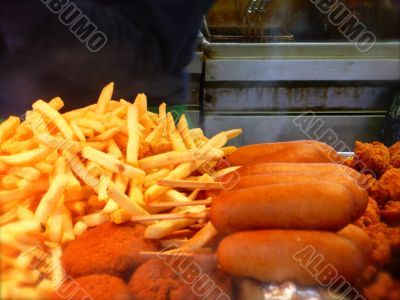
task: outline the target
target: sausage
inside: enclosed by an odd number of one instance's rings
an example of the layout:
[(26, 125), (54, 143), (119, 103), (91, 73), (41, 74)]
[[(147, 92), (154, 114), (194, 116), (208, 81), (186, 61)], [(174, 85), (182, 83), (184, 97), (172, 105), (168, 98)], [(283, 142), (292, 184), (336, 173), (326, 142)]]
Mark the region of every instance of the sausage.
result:
[(293, 281), (299, 284), (307, 285), (322, 284), (326, 286), (336, 281), (345, 279), (350, 282), (355, 281), (366, 267), (366, 262), (363, 254), (353, 242), (334, 233), (318, 231), (286, 230), (263, 230), (261, 231), (253, 231), (241, 232), (225, 237), (219, 245), (217, 252), (218, 263), (225, 272), (232, 275), (250, 277), (262, 281), (281, 283), (285, 281)]
[[(251, 176), (241, 176), (239, 180), (233, 189), (240, 189), (264, 185), (283, 183), (294, 183), (301, 184), (321, 178), (325, 181), (333, 182), (347, 187), (351, 192), (352, 197), (356, 204), (356, 207), (354, 212), (353, 221), (362, 216), (368, 204), (368, 195), (367, 191), (359, 186), (358, 185), (355, 180), (347, 176), (340, 176), (340, 173), (326, 173), (321, 176), (321, 173), (306, 172), (302, 172), (298, 173), (285, 173), (263, 174)], [(218, 191), (212, 191), (212, 190), (206, 193), (213, 197), (218, 196)], [(220, 193), (224, 193), (223, 189)]]
[(366, 232), (362, 229), (352, 224), (350, 224), (338, 232), (339, 235), (348, 239), (352, 241), (359, 249), (363, 253), (365, 257), (368, 261), (371, 259), (372, 251), (373, 248), (371, 240)]
[(341, 176), (346, 176), (352, 178), (358, 179), (362, 175), (355, 170), (349, 167), (340, 164), (328, 163), (255, 163), (240, 168), (236, 171), (242, 176), (278, 173), (295, 173), (306, 172), (321, 173), (325, 174), (330, 173), (334, 173)]
[(313, 229), (337, 231), (354, 220), (357, 205), (353, 199), (351, 191), (345, 186), (322, 180), (310, 180), (305, 183), (272, 184), (229, 191), (214, 198), (210, 212), (211, 221), (216, 229), (224, 234), (242, 230), (261, 229)]
[(227, 162), (231, 165), (238, 166), (242, 166), (253, 163), (276, 162), (308, 163), (339, 163), (341, 159), (335, 150), (326, 144), (311, 140), (309, 141), (299, 141), (274, 143), (256, 144), (240, 147), (233, 153), (227, 157)]

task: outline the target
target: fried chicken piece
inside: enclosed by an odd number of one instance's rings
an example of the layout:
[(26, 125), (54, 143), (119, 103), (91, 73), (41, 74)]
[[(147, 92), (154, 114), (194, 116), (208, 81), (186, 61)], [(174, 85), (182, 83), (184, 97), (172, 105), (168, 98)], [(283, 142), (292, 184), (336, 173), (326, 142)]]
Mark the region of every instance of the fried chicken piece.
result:
[(393, 167), (398, 168), (400, 168), (400, 142), (397, 142), (389, 148), (390, 154), (390, 163)]
[(400, 253), (400, 226), (396, 227), (390, 228), (388, 228), (388, 234), (390, 242), (391, 249), (393, 253)]
[[(360, 168), (364, 168), (366, 167), (373, 172), (378, 176), (382, 175), (389, 166), (390, 162), (390, 153), (388, 148), (383, 144), (379, 142), (367, 143), (363, 143), (356, 140), (355, 147), (355, 154), (357, 155), (358, 161), (361, 161), (363, 163), (358, 163), (356, 167)], [(365, 165), (361, 164), (364, 163)]]
[(388, 201), (400, 201), (400, 169), (392, 168), (387, 170), (378, 181), (377, 184), (373, 185), (369, 190), (371, 196), (377, 201), (380, 206), (384, 206)]
[(391, 256), (391, 251), (389, 233), (387, 225), (383, 223), (379, 223), (379, 224), (367, 226), (368, 227), (363, 228), (370, 238), (372, 243), (372, 248), (371, 262), (375, 265), (381, 267), (390, 262)]
[(119, 225), (111, 223), (105, 223), (89, 230), (75, 240), (69, 243), (64, 250), (61, 259), (62, 266), (67, 274), (73, 278), (94, 274), (107, 274), (123, 278), (129, 278), (134, 269), (140, 265), (145, 260), (139, 253), (142, 251), (158, 251), (158, 242), (144, 238), (144, 233), (145, 227), (141, 225), (127, 223)]
[(396, 300), (400, 299), (400, 282), (393, 279), (389, 274), (381, 272), (378, 276), (376, 281), (371, 285), (367, 287), (363, 290), (366, 299), (371, 300)]
[(163, 300), (188, 300), (211, 299), (229, 299), (232, 295), (232, 284), (231, 277), (217, 268), (215, 263), (206, 257), (172, 257), (168, 258), (154, 258), (141, 265), (133, 274), (128, 284), (129, 289), (133, 300), (150, 300), (154, 299)]
[(111, 299), (120, 300), (129, 300), (131, 299), (129, 291), (126, 284), (120, 278), (108, 275), (109, 274), (96, 274), (80, 277), (72, 281), (66, 281), (58, 290), (59, 299), (82, 300), (88, 299), (95, 300), (107, 300)]
[(358, 227), (363, 228), (370, 225), (374, 225), (380, 223), (379, 207), (378, 206), (377, 202), (371, 197), (369, 197), (368, 204), (368, 205), (364, 213), (354, 224)]
[(388, 224), (392, 225), (396, 225), (400, 224), (400, 201), (388, 201), (380, 212), (382, 217), (385, 221)]

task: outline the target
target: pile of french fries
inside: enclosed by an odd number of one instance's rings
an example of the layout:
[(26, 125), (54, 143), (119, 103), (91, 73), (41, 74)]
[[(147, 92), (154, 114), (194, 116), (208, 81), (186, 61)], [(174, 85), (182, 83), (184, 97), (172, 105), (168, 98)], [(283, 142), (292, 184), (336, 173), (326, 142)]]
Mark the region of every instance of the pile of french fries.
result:
[[(150, 112), (147, 107), (147, 100), (145, 94), (139, 94), (133, 103), (123, 100), (112, 100), (114, 84), (110, 83), (102, 91), (96, 104), (64, 113), (59, 112), (65, 103), (58, 97), (48, 102), (38, 99), (24, 117), (10, 117), (0, 124), (0, 195), (1, 299), (42, 299), (49, 289), (55, 289), (65, 275), (60, 270), (59, 258), (62, 252), (62, 246), (78, 237), (89, 228), (110, 221), (118, 224), (133, 220), (137, 217), (147, 217), (145, 238), (162, 239), (188, 227), (201, 229), (193, 237), (182, 244), (182, 249), (189, 250), (199, 247), (217, 233), (211, 224), (200, 218), (161, 220), (150, 216), (161, 213), (192, 214), (204, 214), (211, 199), (198, 199), (200, 191), (218, 183), (218, 179), (236, 168), (215, 169), (215, 165), (226, 155), (233, 152), (235, 148), (225, 146), (228, 141), (241, 133), (241, 129), (222, 132), (209, 139), (205, 137), (200, 128), (190, 129), (184, 114), (179, 117), (176, 125), (172, 113), (167, 113), (165, 104), (160, 105), (158, 114)], [(38, 247), (48, 254), (52, 265), (51, 272), (43, 272), (32, 268), (32, 251), (33, 247)]]

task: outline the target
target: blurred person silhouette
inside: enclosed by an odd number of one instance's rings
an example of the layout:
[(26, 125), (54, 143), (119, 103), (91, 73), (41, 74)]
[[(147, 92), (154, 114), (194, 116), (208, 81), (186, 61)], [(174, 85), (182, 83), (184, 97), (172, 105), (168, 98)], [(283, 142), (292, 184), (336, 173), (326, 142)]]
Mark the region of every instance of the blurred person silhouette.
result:
[[(156, 105), (166, 100), (170, 104), (186, 103), (189, 99), (188, 88), (188, 79), (184, 69), (191, 60), (202, 18), (213, 1), (207, 0), (192, 1), (188, 0), (114, 0), (0, 0), (0, 117), (5, 117), (11, 114), (20, 114), (29, 109), (33, 101), (40, 98), (48, 101), (55, 96), (60, 96), (65, 102), (67, 110), (95, 102), (102, 87), (113, 80), (116, 84), (115, 99), (123, 98), (131, 99), (141, 91), (147, 94), (151, 105)], [(96, 34), (96, 39), (89, 40), (88, 36)]]

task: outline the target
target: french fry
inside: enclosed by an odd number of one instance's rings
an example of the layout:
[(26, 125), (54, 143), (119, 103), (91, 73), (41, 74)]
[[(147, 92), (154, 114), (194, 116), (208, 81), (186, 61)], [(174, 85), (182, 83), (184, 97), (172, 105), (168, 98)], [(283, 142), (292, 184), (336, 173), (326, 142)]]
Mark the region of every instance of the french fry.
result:
[(71, 128), (73, 131), (75, 135), (78, 139), (78, 140), (82, 142), (86, 142), (86, 138), (83, 132), (75, 120), (72, 120), (70, 123)]
[(193, 252), (197, 250), (205, 245), (217, 236), (218, 232), (214, 227), (211, 222), (208, 222), (205, 226), (196, 233), (192, 238), (185, 242), (176, 250), (169, 251), (170, 253), (179, 252)]
[(52, 215), (49, 220), (48, 231), (48, 237), (49, 241), (56, 243), (60, 243), (61, 241), (63, 230), (63, 216), (62, 211), (63, 205), (59, 203), (57, 207)]
[(69, 202), (65, 203), (65, 205), (69, 210), (73, 216), (83, 216), (86, 214), (87, 206), (86, 202), (84, 201), (72, 201), (74, 202)]
[(110, 198), (114, 200), (119, 206), (129, 212), (133, 215), (148, 215), (147, 211), (146, 211), (139, 205), (122, 192), (116, 188), (114, 184), (110, 184), (109, 187), (109, 192)]
[[(183, 219), (179, 220), (168, 220), (160, 221), (156, 223), (150, 225), (146, 228), (144, 233), (144, 237), (148, 239), (160, 239), (175, 231), (186, 227), (196, 222), (196, 219)], [(176, 209), (175, 212), (180, 214), (191, 213), (197, 213), (205, 211), (205, 206), (196, 206), (194, 207), (190, 207), (182, 209)]]
[(35, 167), (37, 169), (42, 173), (47, 174), (51, 173), (53, 169), (53, 166), (51, 164), (44, 162), (40, 162), (36, 164)]
[(164, 177), (170, 172), (170, 169), (161, 169), (155, 172), (145, 176), (143, 179), (143, 183), (145, 184), (151, 182), (155, 182), (155, 181)]
[(167, 116), (166, 124), (167, 130), (167, 135), (175, 151), (183, 151), (187, 150), (186, 146), (182, 138), (175, 128), (175, 123), (171, 113), (168, 113)]
[(68, 177), (68, 183), (66, 187), (66, 192), (74, 193), (78, 193), (80, 192), (82, 188), (79, 181), (72, 172), (70, 168), (66, 168), (66, 173)]
[(120, 159), (123, 157), (123, 153), (122, 152), (118, 146), (114, 139), (110, 139), (108, 145), (107, 149), (108, 153), (113, 155), (115, 158)]
[(195, 189), (207, 190), (216, 189), (222, 189), (223, 187), (223, 183), (221, 182), (213, 182), (215, 181), (207, 182), (201, 181), (183, 180), (161, 179), (157, 181), (158, 185), (171, 187), (174, 188)]
[(40, 202), (35, 212), (36, 219), (42, 224), (46, 224), (48, 219), (59, 201), (64, 193), (66, 187), (68, 183), (68, 176), (64, 174), (58, 174), (54, 179), (54, 181), (50, 184), (49, 189), (43, 197)]
[(11, 190), (17, 188), (20, 178), (14, 175), (10, 174), (9, 175), (5, 175), (1, 180), (1, 182), (4, 188), (8, 190)]
[(224, 147), (221, 149), (224, 153), (226, 157), (227, 156), (233, 153), (237, 150), (237, 147), (233, 146), (226, 146), (228, 147)]
[(17, 154), (6, 156), (0, 156), (0, 161), (7, 164), (16, 166), (20, 166), (33, 164), (42, 160), (52, 152), (52, 149), (45, 147), (41, 148), (39, 148), (32, 150), (31, 150)]
[(112, 96), (114, 88), (114, 83), (112, 82), (105, 86), (102, 90), (97, 103), (95, 111), (96, 114), (102, 114), (106, 112), (108, 104), (110, 103)]
[(111, 221), (115, 223), (116, 224), (121, 224), (130, 221), (132, 214), (122, 208), (121, 208), (114, 211), (110, 214)]
[(58, 111), (62, 109), (64, 107), (64, 103), (60, 97), (56, 97), (54, 98), (48, 103), (50, 107), (51, 106), (54, 109)]
[(5, 153), (12, 154), (18, 154), (18, 153), (38, 148), (38, 143), (33, 139), (26, 140), (22, 141), (14, 141), (10, 139), (3, 143), (1, 147), (1, 151)]
[(96, 104), (94, 104), (92, 105), (74, 110), (64, 113), (63, 116), (65, 120), (70, 121), (83, 117), (87, 112), (96, 107)]
[(88, 215), (82, 217), (82, 221), (89, 227), (92, 227), (97, 226), (110, 221), (110, 216), (102, 213), (96, 213)]
[[(103, 133), (107, 130), (106, 129), (102, 122), (99, 121), (94, 119), (80, 118), (75, 120), (80, 127), (85, 127), (86, 129), (90, 129), (98, 133)], [(86, 135), (84, 129), (82, 128), (83, 133)]]
[(81, 127), (80, 126), (80, 130), (81, 130), (85, 137), (86, 138), (88, 138), (89, 139), (94, 137), (95, 135), (94, 130), (89, 128)]
[(159, 124), (162, 124), (163, 131), (163, 135), (164, 134), (166, 130), (166, 126), (167, 120), (166, 121), (167, 116), (166, 109), (166, 105), (167, 104), (163, 103), (159, 106), (159, 110), (158, 119)]
[(103, 209), (107, 203), (108, 202), (99, 200), (98, 196), (94, 195), (90, 195), (88, 199), (88, 205), (96, 209)]
[(121, 162), (114, 157), (106, 153), (102, 152), (90, 147), (84, 147), (81, 156), (94, 162), (114, 173), (120, 173), (125, 176), (132, 178), (142, 177), (146, 174), (144, 171)]
[(193, 161), (197, 160), (202, 159), (206, 160), (219, 158), (218, 154), (214, 157), (215, 153), (195, 153), (190, 150), (186, 150), (182, 151), (175, 151), (167, 152), (160, 154), (144, 158), (139, 161), (139, 168), (144, 170), (155, 169), (164, 167)]
[[(185, 163), (178, 166), (168, 174), (165, 178), (166, 179), (183, 179), (190, 175), (198, 166), (196, 162), (193, 162), (189, 163)], [(145, 193), (145, 200), (146, 202), (150, 202), (167, 192), (172, 187), (162, 186), (155, 184), (147, 189)]]
[(89, 142), (102, 141), (107, 141), (112, 138), (119, 132), (120, 132), (120, 128), (112, 128), (105, 131), (105, 132), (98, 135), (90, 139)]
[(36, 220), (22, 220), (24, 221), (13, 222), (15, 223), (10, 223), (1, 227), (2, 234), (3, 232), (16, 234), (23, 233), (36, 233), (42, 231), (42, 227), (40, 223)]
[(144, 142), (149, 144), (152, 145), (156, 145), (157, 141), (162, 137), (163, 131), (163, 123), (162, 125), (161, 123), (157, 125), (149, 135), (145, 138)]
[(3, 142), (3, 141), (12, 135), (16, 129), (20, 124), (20, 118), (12, 116), (11, 116), (8, 118), (0, 124), (0, 146)]
[(73, 232), (73, 225), (71, 215), (69, 211), (64, 207), (62, 210), (62, 227), (63, 231), (61, 241), (62, 244), (67, 243), (75, 239), (75, 236)]
[(46, 179), (44, 180), (35, 182), (21, 188), (10, 190), (1, 190), (0, 193), (0, 204), (4, 205), (4, 203), (15, 201), (23, 200), (32, 196), (39, 193), (39, 194), (44, 192), (48, 190), (49, 186), (48, 180)]
[(193, 140), (189, 133), (189, 129), (185, 114), (182, 114), (182, 115), (179, 120), (177, 129), (183, 140), (188, 150), (189, 149), (193, 149), (197, 146), (196, 145)]
[[(62, 150), (66, 150), (75, 153), (82, 151), (82, 146), (79, 142), (49, 135), (50, 134), (39, 134), (35, 137), (40, 143), (52, 149)], [(57, 157), (57, 154), (55, 154), (55, 157)]]
[(18, 219), (22, 221), (23, 220), (31, 220), (35, 219), (35, 214), (29, 209), (19, 204), (16, 210), (16, 215)]
[(98, 196), (98, 200), (101, 201), (107, 201), (109, 197), (108, 196), (108, 192), (107, 190), (109, 182), (110, 184), (111, 179), (109, 176), (105, 175), (101, 175), (100, 179)]
[(128, 135), (129, 133), (128, 142), (126, 155), (126, 159), (127, 163), (131, 165), (136, 167), (138, 162), (139, 142), (139, 123), (138, 110), (135, 104), (128, 107)]
[(119, 206), (114, 200), (110, 199), (109, 199), (106, 204), (102, 210), (103, 213), (106, 214), (111, 213), (116, 210), (120, 208)]
[(30, 181), (34, 181), (38, 180), (41, 176), (41, 172), (37, 169), (33, 167), (21, 167), (23, 168), (17, 167), (13, 167), (8, 170), (8, 174), (13, 175), (26, 179)]
[(74, 139), (74, 135), (73, 131), (66, 120), (63, 117), (58, 111), (53, 108), (48, 104), (42, 100), (38, 100), (31, 106), (35, 109), (41, 112), (42, 113), (51, 120), (60, 131), (65, 138), (72, 140)]
[(228, 140), (229, 140), (233, 139), (242, 134), (243, 130), (241, 129), (231, 129), (233, 130), (224, 131), (225, 134)]
[(73, 234), (77, 237), (81, 236), (87, 229), (88, 227), (88, 225), (82, 221), (78, 221), (74, 226), (73, 230)]

